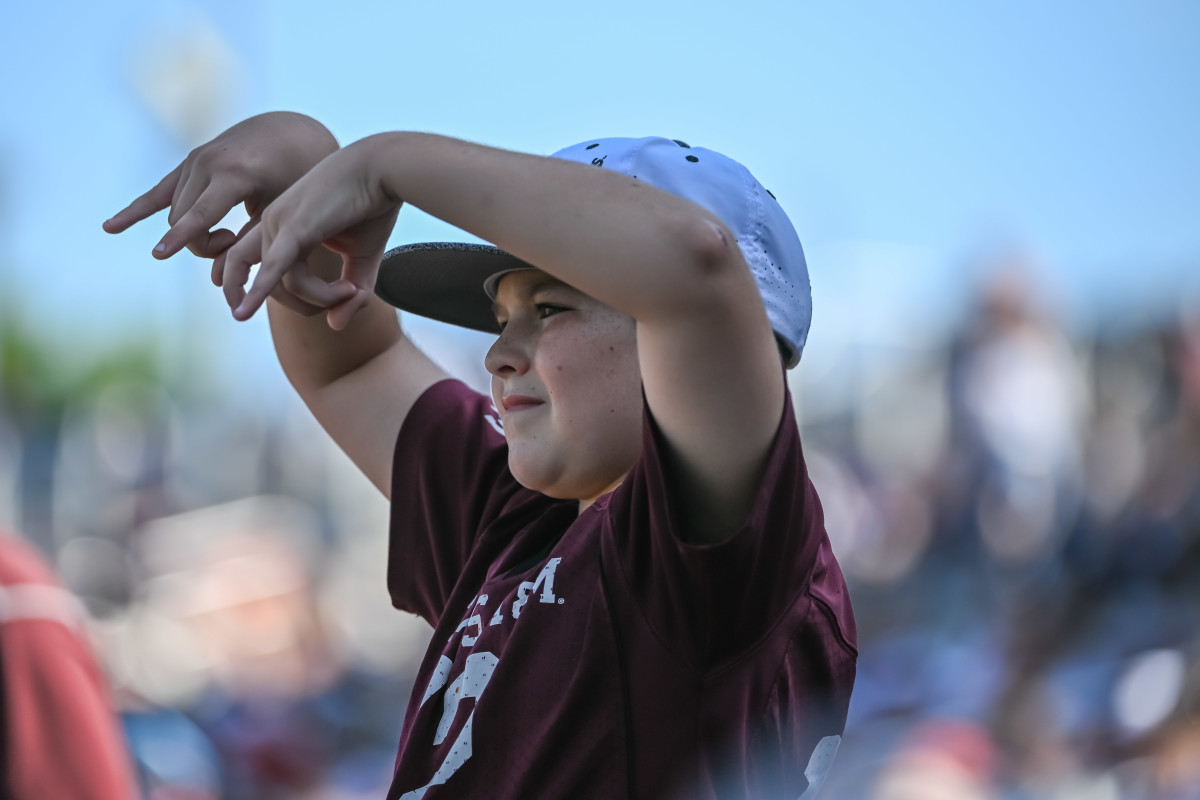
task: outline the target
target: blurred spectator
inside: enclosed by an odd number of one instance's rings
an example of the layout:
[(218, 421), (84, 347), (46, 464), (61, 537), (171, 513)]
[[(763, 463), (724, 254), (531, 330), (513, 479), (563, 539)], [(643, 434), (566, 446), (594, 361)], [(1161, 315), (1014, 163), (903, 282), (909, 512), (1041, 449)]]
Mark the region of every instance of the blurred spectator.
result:
[[(966, 509), (959, 509), (958, 532), (977, 530), (987, 551), (1000, 562), (1024, 562), (1052, 551), (1067, 519), (1078, 480), (1080, 442), (1086, 409), (1085, 385), (1078, 360), (1065, 336), (1040, 309), (1025, 269), (1019, 262), (994, 275), (983, 287), (978, 306), (952, 353), (950, 367), (950, 400), (954, 465), (961, 495), (950, 500), (967, 503)], [(974, 519), (961, 515), (966, 510)]]
[(75, 598), (57, 584), (48, 566), (30, 546), (0, 531), (0, 672), (2, 683), (0, 751), (4, 796), (44, 800), (118, 800), (135, 797), (126, 746), (111, 708), (107, 685), (97, 666), (83, 632), (83, 609)]

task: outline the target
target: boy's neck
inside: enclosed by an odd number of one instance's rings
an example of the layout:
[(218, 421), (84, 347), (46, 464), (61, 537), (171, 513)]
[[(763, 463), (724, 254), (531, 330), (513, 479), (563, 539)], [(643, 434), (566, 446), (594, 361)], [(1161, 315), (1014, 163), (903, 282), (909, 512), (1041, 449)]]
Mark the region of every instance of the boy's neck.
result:
[(588, 508), (602, 497), (610, 493), (620, 486), (626, 476), (623, 476), (611, 484), (598, 494), (590, 498), (583, 498), (579, 499), (579, 514), (581, 514)]

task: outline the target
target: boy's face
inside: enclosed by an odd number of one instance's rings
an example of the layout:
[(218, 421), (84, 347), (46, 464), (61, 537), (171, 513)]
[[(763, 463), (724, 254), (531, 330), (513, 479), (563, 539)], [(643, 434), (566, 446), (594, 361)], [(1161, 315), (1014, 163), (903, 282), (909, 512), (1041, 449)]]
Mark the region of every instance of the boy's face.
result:
[(494, 310), (503, 330), (484, 361), (492, 377), (492, 398), (501, 416), (509, 446), (509, 467), (521, 484), (553, 497), (591, 501), (618, 485), (640, 454), (642, 418), (641, 383), (633, 319), (534, 268), (506, 274), (499, 282)]

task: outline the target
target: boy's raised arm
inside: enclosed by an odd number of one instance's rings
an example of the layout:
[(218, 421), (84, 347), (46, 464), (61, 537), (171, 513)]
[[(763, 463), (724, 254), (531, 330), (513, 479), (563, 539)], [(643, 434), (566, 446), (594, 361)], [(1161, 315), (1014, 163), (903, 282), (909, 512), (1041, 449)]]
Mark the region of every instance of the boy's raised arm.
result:
[[(271, 290), (270, 323), (277, 354), (287, 377), (330, 435), (385, 495), (390, 493), (392, 444), (405, 415), (426, 387), (446, 376), (401, 333), (395, 310), (375, 298), (360, 298), (351, 283), (336, 280), (342, 269), (342, 257), (319, 246)], [(161, 260), (187, 248), (196, 255), (213, 259), (212, 281), (220, 287), (228, 248), (257, 229), (263, 209), (321, 160), (338, 149), (336, 140), (323, 125), (307, 116), (286, 112), (273, 112), (244, 120), (193, 152), (162, 181), (103, 224), (106, 232), (117, 233), (167, 207), (169, 229), (152, 253)], [(244, 203), (251, 222), (238, 234), (214, 227), (239, 203)], [(352, 299), (360, 309), (351, 326), (329, 327), (335, 311)]]
[[(325, 314), (299, 315), (277, 303), (269, 304), (268, 311), (276, 353), (285, 374), (323, 428), (382, 493), (390, 498), (393, 448), (402, 423), (415, 402), (428, 387), (448, 376), (402, 333), (395, 309), (372, 295), (348, 323), (335, 330), (329, 326)], [(309, 258), (312, 275), (317, 280), (336, 282), (341, 269), (341, 257), (322, 249)]]
[[(265, 211), (263, 224), (230, 250), (223, 282), (236, 318), (249, 318), (284, 277), (322, 241), (346, 256), (342, 279), (357, 287), (357, 295), (330, 313), (331, 324), (344, 324), (359, 306), (367, 303), (390, 227), (385, 223), (405, 201), (495, 244), (595, 298), (634, 317), (638, 326), (638, 352), (646, 397), (677, 465), (679, 504), (700, 541), (719, 541), (733, 534), (749, 509), (784, 404), (783, 368), (757, 287), (729, 230), (718, 218), (699, 206), (631, 178), (589, 166), (499, 150), (428, 134), (394, 133), (373, 136), (350, 145), (309, 172)], [(249, 293), (243, 291), (252, 263), (263, 262)]]

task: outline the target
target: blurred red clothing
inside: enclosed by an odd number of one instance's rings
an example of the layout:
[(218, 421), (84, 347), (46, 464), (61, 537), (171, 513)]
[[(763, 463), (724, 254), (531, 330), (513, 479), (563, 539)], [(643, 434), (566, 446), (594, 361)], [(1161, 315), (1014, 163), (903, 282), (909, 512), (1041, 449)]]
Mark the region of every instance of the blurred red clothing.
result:
[(43, 558), (25, 542), (0, 531), (0, 673), (4, 682), (0, 716), (4, 726), (0, 742), (0, 796), (25, 800), (32, 797), (42, 800), (119, 800), (136, 797), (128, 751), (111, 705), (108, 687), (81, 628), (83, 610), (77, 600), (59, 585)]

